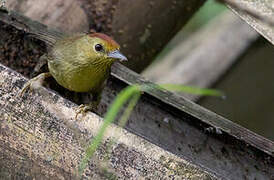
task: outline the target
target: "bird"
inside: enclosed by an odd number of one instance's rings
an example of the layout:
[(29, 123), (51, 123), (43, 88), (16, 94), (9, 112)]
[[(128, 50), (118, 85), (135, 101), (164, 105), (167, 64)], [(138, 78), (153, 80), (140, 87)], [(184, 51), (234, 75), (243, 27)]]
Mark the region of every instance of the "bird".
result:
[(108, 35), (94, 32), (95, 33), (68, 35), (57, 40), (46, 54), (41, 57), (47, 60), (49, 72), (42, 73), (27, 82), (19, 93), (21, 97), (25, 92), (28, 89), (32, 90), (41, 87), (45, 79), (49, 77), (53, 77), (59, 85), (71, 91), (78, 92), (87, 92), (91, 93), (93, 97), (93, 101), (88, 104), (83, 104), (78, 107), (76, 114), (76, 119), (78, 114), (88, 112), (86, 111), (96, 109), (101, 99), (101, 94), (103, 89), (110, 74), (110, 70), (113, 63), (118, 60), (122, 62), (128, 60), (127, 57), (120, 52), (120, 45)]

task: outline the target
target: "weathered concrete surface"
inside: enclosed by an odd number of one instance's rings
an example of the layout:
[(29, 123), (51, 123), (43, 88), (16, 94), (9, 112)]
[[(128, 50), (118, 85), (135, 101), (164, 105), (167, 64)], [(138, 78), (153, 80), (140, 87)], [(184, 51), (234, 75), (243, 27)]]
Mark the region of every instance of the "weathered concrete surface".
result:
[(226, 0), (229, 7), (238, 15), (244, 20), (258, 32), (265, 38), (274, 45), (274, 27), (273, 29), (274, 23), (274, 1), (272, 0), (258, 0), (254, 1), (248, 0)]
[[(72, 179), (76, 178), (78, 165), (84, 154), (84, 148), (88, 142), (96, 133), (102, 124), (102, 118), (92, 113), (89, 113), (76, 122), (75, 117), (75, 111), (76, 105), (62, 98), (54, 93), (43, 88), (38, 91), (25, 94), (22, 99), (16, 96), (21, 87), (27, 81), (22, 76), (1, 65), (0, 66), (0, 155), (0, 179), (26, 179), (30, 178), (41, 179)], [(97, 151), (95, 157), (92, 158), (87, 169), (82, 177), (92, 179), (141, 179), (145, 178), (156, 179), (210, 179), (214, 177), (200, 170), (186, 161), (152, 144), (141, 138), (113, 125), (112, 124), (105, 135), (103, 144)]]

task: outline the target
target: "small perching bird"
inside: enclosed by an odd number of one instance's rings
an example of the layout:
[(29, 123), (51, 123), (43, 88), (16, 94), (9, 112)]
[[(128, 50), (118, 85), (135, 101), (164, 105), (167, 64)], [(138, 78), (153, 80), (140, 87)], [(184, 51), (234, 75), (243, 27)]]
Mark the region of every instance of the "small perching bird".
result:
[(43, 57), (47, 59), (49, 72), (41, 74), (27, 82), (19, 94), (22, 96), (27, 89), (38, 88), (33, 86), (41, 86), (45, 78), (52, 76), (56, 80), (58, 84), (71, 91), (78, 92), (91, 92), (95, 100), (88, 105), (81, 105), (78, 112), (75, 114), (77, 115), (91, 109), (95, 109), (100, 101), (100, 96), (110, 72), (111, 65), (117, 60), (124, 61), (128, 59), (119, 51), (120, 45), (107, 35), (100, 33), (93, 33), (89, 34), (78, 34), (62, 38), (55, 43), (48, 53)]

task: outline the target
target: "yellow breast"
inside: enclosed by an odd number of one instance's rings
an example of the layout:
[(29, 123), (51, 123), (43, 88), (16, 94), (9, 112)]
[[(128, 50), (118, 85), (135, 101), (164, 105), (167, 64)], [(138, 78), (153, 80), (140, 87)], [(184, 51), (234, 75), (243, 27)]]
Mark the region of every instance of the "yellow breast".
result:
[(76, 68), (68, 69), (68, 67), (64, 70), (59, 69), (57, 73), (49, 64), (49, 68), (50, 72), (55, 79), (58, 83), (59, 84), (65, 88), (76, 92), (90, 92), (94, 91), (95, 92), (99, 89), (100, 89), (102, 85), (108, 76), (109, 74), (106, 69), (99, 69), (96, 67)]

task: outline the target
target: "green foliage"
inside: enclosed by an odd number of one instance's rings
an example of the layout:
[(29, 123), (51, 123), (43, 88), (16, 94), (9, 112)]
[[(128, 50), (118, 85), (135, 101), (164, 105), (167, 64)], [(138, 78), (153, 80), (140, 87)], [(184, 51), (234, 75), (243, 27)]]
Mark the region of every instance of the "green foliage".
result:
[(80, 164), (78, 171), (80, 176), (86, 167), (89, 160), (93, 155), (100, 144), (102, 142), (103, 136), (109, 125), (115, 120), (117, 115), (124, 105), (128, 102), (127, 106), (124, 111), (119, 121), (119, 126), (124, 127), (131, 113), (138, 101), (140, 97), (142, 92), (148, 92), (152, 90), (164, 88), (165, 89), (173, 91), (182, 92), (200, 95), (215, 96), (223, 96), (222, 92), (210, 89), (202, 89), (194, 87), (178, 85), (168, 84), (162, 85), (148, 84), (145, 85), (136, 85), (128, 86), (118, 94), (108, 110), (103, 123), (97, 135), (92, 139), (91, 143), (86, 150), (86, 153)]
[(179, 92), (192, 94), (197, 95), (206, 96), (210, 96), (225, 97), (223, 93), (220, 91), (212, 89), (203, 88), (199, 88), (191, 86), (178, 85), (174, 84), (164, 84), (159, 86), (170, 91), (174, 91)]
[(124, 112), (119, 121), (119, 124), (117, 124), (121, 127), (124, 127), (125, 126), (128, 119), (131, 113), (138, 101), (141, 95), (140, 91), (135, 93), (129, 101), (127, 108), (124, 111)]
[[(120, 92), (116, 97), (114, 101), (111, 105), (104, 119), (104, 122), (97, 135), (93, 138), (91, 143), (88, 147), (86, 151), (86, 155), (85, 156), (82, 160), (79, 167), (79, 174), (82, 174), (83, 171), (86, 167), (89, 160), (93, 155), (97, 148), (100, 144), (102, 140), (104, 133), (109, 125), (114, 121), (119, 111), (126, 102), (133, 96), (135, 97), (136, 94), (140, 94), (140, 86), (136, 85), (132, 85), (134, 86), (129, 86)], [(125, 116), (127, 115), (126, 113)]]

